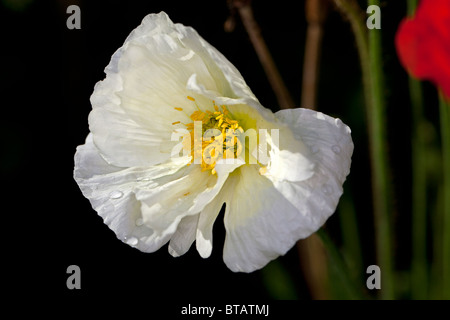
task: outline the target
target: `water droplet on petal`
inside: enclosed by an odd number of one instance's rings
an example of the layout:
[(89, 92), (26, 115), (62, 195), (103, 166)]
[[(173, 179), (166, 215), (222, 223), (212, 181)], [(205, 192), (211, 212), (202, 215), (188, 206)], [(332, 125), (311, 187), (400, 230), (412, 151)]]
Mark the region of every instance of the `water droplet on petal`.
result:
[(333, 147), (332, 145), (332, 150), (335, 154), (339, 154), (341, 152), (341, 148), (339, 146), (335, 145)]
[(110, 197), (112, 199), (118, 199), (122, 197), (123, 196), (123, 192), (122, 192), (118, 190), (111, 192)]
[(135, 237), (131, 237), (128, 239), (126, 239), (126, 243), (131, 246), (134, 246), (138, 244), (138, 239)]
[(314, 154), (318, 153), (319, 151), (319, 147), (317, 145), (313, 145), (309, 148), (311, 148), (311, 152)]
[(316, 113), (316, 118), (320, 120), (325, 120), (325, 117), (323, 113), (319, 112)]
[(144, 223), (142, 218), (139, 218), (135, 220), (136, 227), (137, 226), (142, 226)]
[(331, 194), (332, 190), (332, 189), (328, 184), (324, 184), (322, 187), (322, 192), (327, 195)]

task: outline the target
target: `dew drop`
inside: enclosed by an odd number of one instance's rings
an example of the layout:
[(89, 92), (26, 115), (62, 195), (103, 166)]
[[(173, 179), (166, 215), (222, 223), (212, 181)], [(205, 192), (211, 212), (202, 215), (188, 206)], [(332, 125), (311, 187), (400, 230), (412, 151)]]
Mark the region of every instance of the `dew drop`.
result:
[(113, 199), (118, 199), (122, 197), (123, 196), (123, 192), (117, 190), (112, 192), (111, 191), (110, 198)]
[(135, 220), (136, 227), (137, 226), (142, 226), (144, 223), (142, 218), (139, 218)]
[(317, 145), (312, 145), (310, 148), (312, 153), (315, 154), (319, 152), (319, 149)]
[(339, 154), (341, 152), (341, 148), (339, 146), (335, 145), (333, 147), (332, 145), (332, 150), (335, 154)]
[(322, 192), (327, 195), (330, 195), (332, 191), (331, 187), (327, 184), (324, 184), (322, 187)]
[(316, 113), (316, 118), (320, 120), (325, 120), (325, 117), (323, 113), (319, 112)]
[(131, 237), (128, 239), (126, 239), (126, 243), (131, 246), (134, 246), (138, 244), (138, 239), (135, 237)]

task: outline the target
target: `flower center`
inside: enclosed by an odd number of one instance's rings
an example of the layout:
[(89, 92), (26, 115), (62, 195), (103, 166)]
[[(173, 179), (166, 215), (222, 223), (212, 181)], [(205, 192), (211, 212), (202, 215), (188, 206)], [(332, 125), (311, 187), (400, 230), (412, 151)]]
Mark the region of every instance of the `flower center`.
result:
[[(215, 166), (217, 161), (221, 159), (236, 159), (242, 152), (242, 144), (240, 140), (240, 136), (244, 131), (237, 120), (234, 119), (225, 105), (217, 106), (213, 100), (214, 113), (208, 110), (204, 111), (200, 110), (193, 97), (188, 96), (187, 98), (195, 103), (198, 109), (189, 116), (193, 122), (184, 125), (190, 133), (190, 139), (183, 139), (184, 149), (190, 149), (192, 157), (191, 163), (201, 158), (201, 165), (202, 171), (211, 170), (212, 175), (216, 173)], [(181, 111), (179, 107), (176, 109)]]

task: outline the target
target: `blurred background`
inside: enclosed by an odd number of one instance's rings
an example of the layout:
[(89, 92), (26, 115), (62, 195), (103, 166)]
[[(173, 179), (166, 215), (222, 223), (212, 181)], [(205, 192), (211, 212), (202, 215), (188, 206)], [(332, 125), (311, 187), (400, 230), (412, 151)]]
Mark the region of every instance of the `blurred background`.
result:
[[(230, 272), (222, 261), (222, 250), (225, 234), (221, 213), (214, 226), (213, 252), (209, 259), (202, 259), (193, 247), (181, 258), (173, 258), (167, 253), (167, 245), (154, 254), (144, 254), (119, 241), (82, 195), (73, 178), (73, 158), (76, 146), (83, 144), (88, 132), (87, 118), (91, 109), (89, 98), (96, 82), (104, 79), (104, 70), (112, 55), (147, 14), (165, 11), (173, 21), (192, 27), (235, 65), (262, 104), (274, 111), (279, 110), (279, 105), (240, 18), (236, 16), (233, 32), (225, 32), (224, 24), (231, 15), (227, 1), (180, 1), (170, 0), (126, 1), (0, 0), (0, 28), (2, 47), (0, 51), (1, 135), (1, 181), (6, 191), (3, 195), (3, 227), (5, 231), (3, 250), (10, 258), (5, 263), (7, 280), (17, 293), (42, 288), (60, 296), (109, 294), (116, 295), (144, 295), (139, 299), (173, 299), (188, 300), (252, 299), (351, 299), (329, 261), (321, 256), (322, 247), (314, 253), (326, 268), (320, 268), (319, 283), (312, 283), (305, 259), (311, 258), (301, 250), (302, 241), (285, 255), (267, 265), (264, 269), (248, 274)], [(356, 285), (366, 298), (378, 298), (380, 292), (366, 289), (366, 268), (377, 263), (376, 253), (369, 149), (362, 80), (358, 55), (349, 23), (331, 6), (324, 22), (316, 109), (339, 118), (351, 128), (355, 147), (350, 174), (344, 186), (344, 193), (337, 211), (324, 226), (343, 256)], [(393, 222), (393, 244), (396, 299), (413, 299), (410, 277), (413, 235), (411, 231), (412, 192), (411, 107), (408, 85), (408, 76), (399, 63), (394, 45), (394, 36), (400, 22), (406, 14), (406, 1), (382, 1), (383, 69), (385, 73), (386, 122), (393, 209), (389, 214)], [(302, 77), (307, 26), (304, 1), (271, 1), (253, 0), (252, 7), (263, 36), (296, 106), (300, 106), (302, 94)], [(430, 287), (425, 298), (433, 298), (431, 286), (440, 279), (434, 265), (433, 232), (440, 206), (439, 191), (441, 172), (438, 102), (434, 86), (423, 83), (426, 101), (423, 130), (427, 145), (427, 212), (428, 248), (427, 262)], [(82, 291), (74, 292), (66, 289), (67, 267), (73, 263), (81, 268)], [(73, 3), (81, 8), (81, 29), (68, 30), (66, 8)], [(365, 11), (366, 1), (359, 1)]]

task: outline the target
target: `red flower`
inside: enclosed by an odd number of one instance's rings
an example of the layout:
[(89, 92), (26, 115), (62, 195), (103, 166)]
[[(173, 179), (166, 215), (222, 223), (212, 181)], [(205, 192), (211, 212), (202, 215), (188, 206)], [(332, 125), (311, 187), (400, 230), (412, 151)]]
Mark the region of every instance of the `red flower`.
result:
[(398, 54), (403, 65), (408, 72), (417, 78), (431, 81), (441, 88), (445, 95), (450, 98), (450, 0), (421, 0), (414, 18), (405, 18), (400, 25), (396, 37), (396, 45)]

